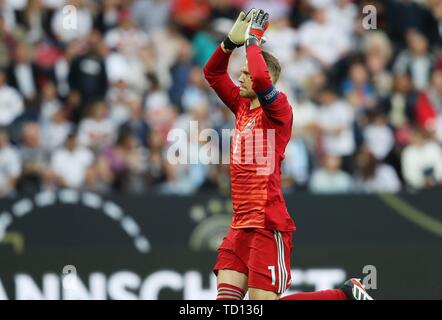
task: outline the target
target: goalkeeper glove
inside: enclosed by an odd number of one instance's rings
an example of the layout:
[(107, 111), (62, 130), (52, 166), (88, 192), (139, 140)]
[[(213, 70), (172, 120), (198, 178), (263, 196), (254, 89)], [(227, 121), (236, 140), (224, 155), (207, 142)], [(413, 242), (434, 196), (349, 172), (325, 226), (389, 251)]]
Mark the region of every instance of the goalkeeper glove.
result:
[(246, 14), (243, 12), (240, 13), (236, 21), (230, 31), (228, 35), (223, 42), (224, 48), (230, 50), (232, 50), (238, 47), (241, 47), (245, 42), (248, 28), (256, 10), (252, 9)]
[(265, 38), (263, 38), (264, 34), (267, 29), (269, 24), (268, 20), (270, 15), (261, 9), (255, 12), (253, 18), (249, 26), (246, 42), (246, 45), (253, 44), (251, 43), (260, 45), (265, 42)]

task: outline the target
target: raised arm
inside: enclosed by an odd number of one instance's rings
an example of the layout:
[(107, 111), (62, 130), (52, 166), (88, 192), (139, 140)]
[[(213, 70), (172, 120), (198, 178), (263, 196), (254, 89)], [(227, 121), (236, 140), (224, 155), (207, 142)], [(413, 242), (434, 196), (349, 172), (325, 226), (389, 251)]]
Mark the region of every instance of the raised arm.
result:
[(249, 41), (246, 49), (246, 53), (249, 71), (252, 81), (252, 87), (256, 94), (257, 94), (258, 98), (263, 106), (267, 105), (274, 101), (277, 97), (278, 93), (274, 87), (272, 80), (265, 61), (260, 48), (257, 44)]
[(239, 103), (241, 99), (239, 87), (234, 84), (227, 71), (229, 59), (232, 51), (236, 48), (241, 46), (244, 44), (248, 26), (249, 26), (255, 10), (253, 9), (246, 14), (241, 12), (232, 28), (224, 41), (219, 45), (206, 65), (204, 69), (204, 74), (206, 79), (210, 85), (215, 91), (222, 101), (236, 114)]
[(210, 86), (214, 89), (216, 93), (226, 106), (230, 108), (234, 114), (236, 114), (239, 100), (241, 99), (239, 87), (234, 84), (227, 71), (229, 59), (232, 51), (225, 52), (220, 45), (217, 48), (204, 68), (204, 75)]
[[(260, 10), (253, 19), (249, 33), (249, 36), (246, 41), (246, 54), (248, 65), (248, 67), (252, 82), (252, 87), (258, 98), (263, 108), (263, 110), (271, 120), (279, 122), (287, 122), (287, 119), (291, 119), (291, 108), (288, 103), (286, 96), (278, 91), (274, 85), (266, 62), (260, 47), (262, 37), (268, 25), (268, 14)], [(267, 59), (271, 61), (273, 65), (278, 65), (278, 69), (280, 70), (279, 64), (274, 57), (267, 53)]]

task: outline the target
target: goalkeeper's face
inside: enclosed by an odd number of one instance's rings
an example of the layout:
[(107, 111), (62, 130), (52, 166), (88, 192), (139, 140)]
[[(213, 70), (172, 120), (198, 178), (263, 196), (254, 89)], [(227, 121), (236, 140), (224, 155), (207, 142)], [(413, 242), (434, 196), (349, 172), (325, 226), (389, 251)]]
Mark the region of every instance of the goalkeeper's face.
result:
[(240, 90), (240, 95), (245, 98), (253, 99), (256, 98), (256, 93), (253, 91), (252, 86), (252, 82), (249, 71), (247, 63), (242, 67), (241, 74), (239, 78)]

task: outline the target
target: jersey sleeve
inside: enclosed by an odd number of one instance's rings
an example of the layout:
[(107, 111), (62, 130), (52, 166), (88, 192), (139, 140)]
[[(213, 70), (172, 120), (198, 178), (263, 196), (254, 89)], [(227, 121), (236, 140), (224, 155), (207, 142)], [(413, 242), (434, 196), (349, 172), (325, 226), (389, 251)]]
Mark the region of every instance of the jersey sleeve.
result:
[(292, 119), (292, 111), (285, 95), (277, 90), (273, 84), (266, 64), (264, 58), (258, 45), (253, 44), (246, 47), (246, 51), (249, 71), (251, 76), (253, 88), (267, 117), (271, 120), (278, 123), (283, 123)]
[(240, 89), (232, 80), (229, 75), (227, 70), (231, 52), (225, 53), (219, 45), (204, 68), (204, 75), (209, 84), (215, 91), (218, 96), (229, 109), (236, 115), (236, 114), (243, 99), (240, 95)]

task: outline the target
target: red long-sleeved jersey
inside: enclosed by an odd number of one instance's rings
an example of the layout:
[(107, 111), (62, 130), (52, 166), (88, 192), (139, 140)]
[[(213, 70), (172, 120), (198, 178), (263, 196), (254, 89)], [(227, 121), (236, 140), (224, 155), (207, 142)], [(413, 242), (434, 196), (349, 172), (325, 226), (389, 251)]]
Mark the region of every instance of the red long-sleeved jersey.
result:
[(292, 109), (285, 94), (276, 90), (272, 83), (270, 75), (260, 49), (257, 45), (249, 45), (246, 50), (249, 72), (251, 77), (253, 89), (257, 94), (261, 107), (250, 109), (251, 100), (240, 96), (240, 90), (231, 79), (227, 71), (230, 54), (223, 51), (219, 45), (204, 69), (204, 76), (220, 98), (231, 110), (235, 114), (236, 122), (230, 150), (230, 166), (233, 212), (231, 227), (235, 229), (244, 228), (263, 228), (282, 231), (295, 231), (295, 225), (288, 212), (281, 190), (281, 163), (284, 158), (285, 149), (290, 139), (293, 119)]

